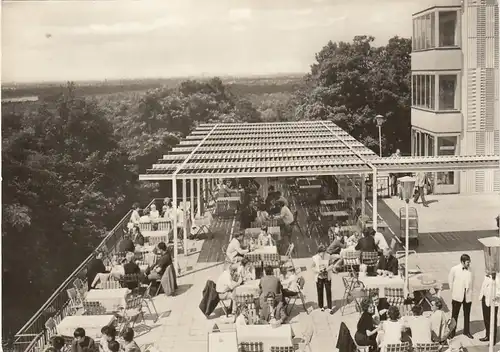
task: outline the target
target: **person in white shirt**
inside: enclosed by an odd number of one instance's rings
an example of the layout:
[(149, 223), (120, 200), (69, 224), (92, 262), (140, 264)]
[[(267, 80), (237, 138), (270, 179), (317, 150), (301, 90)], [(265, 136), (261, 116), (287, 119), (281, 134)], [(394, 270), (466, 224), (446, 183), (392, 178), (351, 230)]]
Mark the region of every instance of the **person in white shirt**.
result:
[(286, 241), (283, 243), (283, 247), (286, 248), (290, 245), (292, 237), (292, 229), (291, 225), (294, 221), (294, 217), (292, 213), (289, 208), (285, 205), (283, 201), (277, 201), (276, 203), (280, 208), (280, 213), (277, 218), (283, 222), (280, 226), (281, 233)]
[(331, 315), (333, 314), (332, 305), (332, 295), (331, 282), (333, 266), (330, 262), (330, 255), (326, 253), (326, 248), (322, 245), (320, 245), (317, 250), (317, 254), (312, 257), (313, 264), (312, 269), (315, 275), (316, 287), (317, 288), (318, 304), (319, 308), (323, 311), (325, 310), (323, 296), (325, 290), (326, 292), (327, 307)]
[(261, 231), (258, 238), (258, 245), (261, 246), (271, 246), (275, 245), (274, 242), (272, 235), (268, 232), (268, 227), (264, 225), (264, 226), (261, 227)]
[(138, 203), (134, 203), (132, 208), (133, 210), (131, 215), (130, 222), (131, 223), (134, 225), (139, 225), (140, 221), (140, 215), (139, 213), (140, 207)]
[[(472, 302), (473, 276), (470, 266), (471, 262), (470, 256), (466, 254), (462, 254), (460, 258), (460, 264), (457, 265), (451, 268), (448, 278), (449, 286), (451, 291), (452, 305), (452, 317), (457, 322), (461, 306), (463, 305), (464, 315), (464, 323), (463, 334), (472, 340), (474, 338), (470, 332), (470, 314)], [(456, 329), (450, 333), (450, 338), (455, 337)]]
[(382, 339), (380, 346), (382, 352), (386, 352), (386, 346), (389, 344), (397, 344), (401, 343), (401, 336), (404, 328), (403, 324), (400, 320), (400, 312), (398, 308), (394, 306), (390, 306), (387, 313), (389, 319), (382, 323), (383, 335)]
[(498, 314), (500, 299), (500, 278), (497, 273), (491, 272), (487, 272), (483, 282), (479, 296), (479, 299), (481, 302), (482, 307), (483, 319), (485, 326), (485, 337), (481, 338), (480, 337), (480, 341), (485, 342), (489, 341), (490, 337), (490, 326), (491, 304), (491, 288), (493, 281), (493, 277), (495, 277), (496, 286), (496, 290), (495, 295), (493, 298), (494, 307), (494, 343), (496, 343), (497, 339)]
[(177, 220), (178, 236), (182, 236), (184, 228), (184, 219), (185, 221), (184, 211), (181, 205), (180, 204), (177, 208), (176, 217), (177, 215)]
[(298, 278), (296, 274), (295, 267), (294, 269), (293, 265), (289, 265), (286, 269), (286, 276), (285, 278), (281, 280), (282, 288), (282, 296), (285, 303), (285, 297), (292, 297), (297, 295), (299, 291), (298, 282)]
[(240, 277), (244, 283), (245, 282), (255, 280), (255, 272), (254, 268), (250, 265), (249, 266), (249, 261), (247, 258), (243, 258), (240, 263), (237, 270), (238, 277)]
[(154, 204), (152, 204), (150, 208), (150, 211), (149, 215), (152, 221), (154, 221), (158, 220), (160, 216), (159, 212), (156, 208), (156, 205)]
[(241, 241), (243, 237), (243, 233), (239, 232), (237, 232), (234, 236), (232, 240), (230, 242), (227, 248), (226, 253), (227, 257), (233, 262), (238, 262), (242, 260), (245, 254), (249, 252), (248, 250), (244, 249), (242, 249), (240, 240)]
[(175, 212), (172, 204), (171, 202), (168, 206), (167, 204), (167, 208), (164, 213), (164, 218), (170, 221), (173, 221), (174, 214)]
[(249, 319), (249, 313), (248, 308), (244, 305), (240, 305), (237, 310), (235, 322), (236, 327), (237, 326), (244, 326), (248, 325)]
[(229, 312), (228, 313), (232, 311), (232, 307), (234, 306), (234, 300), (235, 298), (234, 289), (242, 283), (242, 279), (237, 277), (237, 266), (233, 264), (229, 268), (224, 271), (218, 279), (216, 285), (216, 290), (219, 295), (219, 299), (224, 300), (231, 299), (231, 304), (229, 308)]
[(143, 216), (140, 217), (140, 222), (143, 223), (147, 223), (151, 222), (151, 219), (149, 215), (149, 209), (147, 208), (146, 207), (143, 211)]
[(407, 326), (411, 331), (411, 338), (413, 344), (424, 344), (432, 342), (432, 326), (431, 321), (429, 318), (422, 316), (423, 310), (422, 306), (416, 305), (412, 307), (413, 316), (409, 318), (407, 322)]
[(372, 230), (371, 234), (373, 235), (375, 242), (379, 251), (383, 251), (389, 249), (389, 247), (385, 238), (383, 234), (379, 232), (372, 229)]

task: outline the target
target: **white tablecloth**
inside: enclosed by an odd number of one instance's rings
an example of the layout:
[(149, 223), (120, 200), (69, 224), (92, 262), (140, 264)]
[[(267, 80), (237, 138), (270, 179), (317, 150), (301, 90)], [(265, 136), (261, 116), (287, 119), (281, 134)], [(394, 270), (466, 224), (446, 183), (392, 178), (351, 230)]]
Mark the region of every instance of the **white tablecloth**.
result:
[(236, 287), (234, 291), (236, 295), (251, 294), (255, 295), (253, 296), (255, 297), (259, 297), (260, 293), (259, 285), (260, 281), (261, 280), (253, 280), (246, 282), (242, 285)]
[(230, 331), (226, 332), (210, 332), (208, 335), (208, 352), (232, 352), (237, 351), (238, 347), (237, 339), (237, 335), (235, 331)]
[(265, 246), (257, 248), (256, 249), (251, 252), (251, 253), (262, 254), (273, 254), (278, 253), (277, 248), (276, 246)]
[(121, 288), (119, 289), (97, 289), (87, 292), (85, 299), (88, 301), (96, 302), (100, 302), (104, 308), (108, 311), (114, 311), (121, 307), (126, 307), (126, 297), (130, 291), (129, 289), (125, 288)]
[(288, 346), (292, 346), (292, 330), (290, 324), (284, 324), (277, 328), (273, 328), (269, 325), (256, 325), (238, 326), (236, 327), (238, 340), (238, 343), (247, 342), (263, 342), (264, 352), (270, 352), (272, 346), (284, 347)]
[(76, 316), (67, 316), (57, 325), (56, 330), (59, 335), (72, 337), (75, 329), (79, 327), (83, 328), (88, 336), (94, 339), (101, 338), (101, 330), (103, 326), (110, 325), (116, 318), (112, 315), (78, 315)]
[(141, 234), (142, 234), (144, 238), (151, 237), (158, 237), (163, 236), (168, 237), (169, 233), (169, 231), (142, 231)]

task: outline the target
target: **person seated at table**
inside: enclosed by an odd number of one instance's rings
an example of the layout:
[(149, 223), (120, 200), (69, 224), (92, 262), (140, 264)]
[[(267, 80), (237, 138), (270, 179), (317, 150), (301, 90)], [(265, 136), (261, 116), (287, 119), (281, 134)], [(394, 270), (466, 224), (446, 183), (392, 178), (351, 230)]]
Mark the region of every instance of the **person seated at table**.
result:
[(260, 307), (262, 307), (268, 293), (272, 293), (276, 295), (281, 295), (282, 291), (282, 286), (280, 281), (278, 277), (274, 276), (274, 270), (272, 266), (266, 266), (264, 269), (265, 276), (263, 276), (260, 280), (259, 286), (261, 294), (260, 295)]
[(231, 299), (231, 303), (228, 309), (228, 313), (230, 314), (232, 310), (233, 306), (235, 306), (234, 301), (235, 297), (234, 290), (237, 286), (241, 285), (243, 281), (241, 277), (238, 277), (237, 271), (238, 267), (236, 264), (232, 264), (221, 274), (216, 283), (216, 291), (219, 295), (219, 300), (226, 300)]
[(277, 200), (275, 187), (271, 185), (271, 186), (268, 187), (268, 194), (266, 198), (265, 203), (267, 207), (267, 209), (270, 209), (272, 206), (272, 201), (273, 201)]
[(157, 209), (155, 204), (152, 204), (150, 207), (149, 216), (152, 222), (156, 221), (160, 218), (160, 214), (158, 210)]
[(281, 280), (282, 290), (283, 301), (285, 302), (285, 298), (288, 297), (292, 297), (297, 296), (297, 295), (299, 291), (298, 282), (298, 278), (296, 274), (296, 271), (292, 264), (286, 267), (286, 276)]
[(288, 317), (286, 313), (286, 310), (283, 304), (280, 300), (276, 298), (276, 295), (272, 292), (268, 292), (265, 297), (265, 302), (260, 310), (260, 321), (268, 323), (272, 323), (276, 322), (279, 326), (284, 323)]
[(139, 212), (140, 210), (140, 206), (138, 203), (134, 203), (132, 207), (132, 212), (131, 216), (130, 221), (133, 225), (139, 225), (140, 221), (140, 216)]
[(381, 252), (386, 249), (389, 249), (389, 247), (385, 238), (383, 234), (380, 232), (373, 229), (371, 229), (370, 233), (373, 237), (376, 245), (379, 251), (381, 251)]
[(245, 282), (255, 280), (255, 274), (252, 266), (249, 265), (249, 261), (247, 258), (243, 258), (238, 266), (237, 273), (240, 278)]
[(387, 247), (383, 250), (383, 254), (379, 259), (376, 269), (379, 270), (386, 272), (390, 272), (396, 275), (398, 274), (398, 270), (399, 266), (398, 263), (398, 259), (393, 256), (392, 251), (391, 249)]
[(355, 247), (358, 243), (361, 238), (362, 238), (362, 234), (358, 232), (354, 232), (346, 241), (347, 246), (350, 247)]
[(379, 322), (387, 320), (387, 313), (390, 306), (386, 298), (380, 298), (378, 292), (375, 292), (370, 295), (374, 309), (374, 315), (373, 313), (374, 320)]
[(268, 226), (264, 225), (261, 227), (261, 231), (258, 238), (258, 246), (274, 246), (275, 244), (272, 236), (268, 231)]
[(144, 246), (145, 241), (144, 237), (141, 232), (139, 226), (134, 225), (131, 236), (132, 236), (133, 242), (138, 246)]
[(275, 218), (281, 220), (280, 229), (286, 239), (288, 239), (288, 244), (291, 243), (292, 229), (291, 224), (293, 223), (294, 219), (293, 213), (291, 211), (282, 201), (277, 201), (277, 205), (280, 207), (280, 211), (278, 216)]
[(258, 207), (258, 212), (257, 210), (255, 222), (260, 226), (261, 226), (264, 224), (266, 224), (270, 217), (269, 218), (269, 213), (267, 212), (265, 204), (260, 204)]
[(411, 340), (413, 344), (417, 344), (432, 343), (432, 326), (431, 321), (429, 318), (422, 316), (423, 310), (422, 305), (414, 305), (412, 309), (413, 316), (408, 318), (407, 325), (411, 332)]
[(341, 229), (339, 224), (337, 223), (335, 223), (335, 225), (329, 228), (328, 231), (328, 235), (330, 242), (331, 243), (332, 243), (337, 235), (340, 235)]
[(172, 201), (170, 197), (165, 197), (164, 200), (163, 204), (165, 205), (163, 206), (168, 206), (172, 204)]
[(111, 352), (119, 352), (120, 350), (120, 346), (119, 342), (115, 341), (112, 341), (108, 343), (108, 350)]
[(235, 325), (238, 326), (244, 326), (248, 325), (249, 321), (249, 312), (247, 306), (243, 304), (238, 306), (236, 313)]
[(72, 352), (97, 352), (98, 350), (97, 346), (92, 338), (86, 336), (86, 331), (82, 328), (77, 328), (74, 332), (74, 340), (71, 348)]
[(164, 242), (160, 242), (157, 246), (157, 251), (161, 256), (155, 265), (151, 269), (147, 270), (147, 277), (149, 281), (155, 281), (160, 280), (162, 276), (166, 270), (169, 265), (172, 265), (172, 258), (170, 253), (167, 248), (166, 244)]
[(376, 327), (373, 317), (374, 307), (369, 297), (365, 297), (361, 302), (362, 313), (359, 320), (357, 324), (357, 330), (354, 336), (355, 341), (357, 345), (362, 346), (369, 346), (369, 351), (375, 351), (377, 348), (377, 335), (381, 328), (380, 325)]
[(237, 232), (232, 239), (229, 244), (227, 248), (226, 253), (227, 257), (233, 262), (238, 262), (242, 260), (245, 254), (249, 252), (249, 250), (245, 249), (243, 249), (241, 245), (241, 241), (243, 240), (243, 233), (241, 232)]
[(436, 296), (431, 302), (431, 309), (432, 313), (430, 317), (431, 326), (432, 334), (432, 338), (433, 342), (441, 342), (449, 335), (450, 331), (448, 325), (449, 317), (443, 310), (443, 303), (441, 299)]
[(50, 345), (44, 352), (61, 352), (65, 346), (65, 341), (63, 337), (61, 336), (52, 336), (49, 341)]
[(326, 250), (327, 253), (333, 256), (337, 256), (339, 259), (340, 257), (341, 250), (347, 247), (344, 238), (340, 232), (339, 232), (334, 235), (334, 236), (330, 244)]
[(285, 206), (289, 207), (289, 203), (287, 199), (284, 197), (280, 191), (277, 191), (275, 197), (277, 202), (282, 202)]
[(397, 344), (401, 343), (402, 334), (404, 330), (404, 326), (402, 321), (399, 319), (401, 318), (399, 308), (394, 306), (390, 306), (387, 313), (389, 319), (382, 323), (384, 332), (382, 340), (380, 345), (381, 349), (381, 352), (385, 352), (386, 348), (385, 347), (389, 344)]
[(359, 240), (355, 248), (355, 249), (360, 251), (363, 252), (374, 252), (378, 250), (377, 246), (376, 246), (374, 238), (370, 234), (370, 232), (367, 228), (363, 233), (363, 237)]
[(117, 248), (119, 253), (120, 252), (122, 253), (127, 252), (135, 252), (135, 245), (131, 238), (132, 237), (128, 234), (125, 234), (122, 240), (119, 242)]
[(130, 327), (126, 327), (122, 333), (122, 337), (124, 341), (123, 347), (124, 351), (125, 352), (141, 352), (140, 348), (134, 339), (135, 334), (134, 330)]
[[(125, 275), (131, 275), (133, 274), (140, 275), (141, 273), (140, 267), (135, 263), (135, 253), (131, 252), (127, 252), (125, 257), (126, 261), (127, 262), (123, 264), (124, 274)], [(138, 286), (138, 282), (134, 281), (129, 281), (131, 282), (125, 282), (126, 287), (131, 290), (137, 288)]]
[(251, 201), (242, 207), (240, 215), (240, 230), (244, 230), (251, 227), (251, 224), (256, 218), (257, 213), (254, 207), (253, 201)]
[(168, 209), (168, 206), (167, 205), (163, 205), (162, 207), (161, 214), (160, 214), (162, 218), (166, 218), (166, 214)]
[(90, 262), (87, 268), (86, 278), (87, 278), (88, 289), (89, 291), (93, 288), (92, 284), (94, 280), (97, 275), (102, 273), (106, 273), (107, 271), (102, 259), (103, 259), (103, 253), (99, 251), (95, 254), (95, 258)]
[(117, 334), (116, 328), (112, 325), (107, 325), (101, 328), (101, 334), (100, 345), (103, 352), (110, 352), (108, 345), (110, 342), (115, 341)]
[(174, 205), (170, 202), (167, 206), (167, 208), (164, 213), (163, 216), (167, 221), (173, 221), (173, 216), (174, 218), (175, 212), (173, 206)]
[(150, 223), (151, 221), (151, 219), (149, 215), (149, 210), (150, 209), (146, 208), (144, 209), (143, 210), (143, 214), (140, 218), (140, 223)]

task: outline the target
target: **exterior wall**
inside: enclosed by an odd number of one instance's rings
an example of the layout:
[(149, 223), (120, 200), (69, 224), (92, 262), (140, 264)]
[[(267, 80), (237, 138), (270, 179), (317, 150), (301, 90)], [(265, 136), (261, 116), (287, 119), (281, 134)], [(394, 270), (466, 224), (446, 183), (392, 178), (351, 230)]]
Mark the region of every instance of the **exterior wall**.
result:
[[(418, 108), (412, 108), (412, 126), (434, 135), (459, 132), (458, 151), (459, 155), (483, 155), (500, 154), (500, 110), (499, 97), (500, 89), (499, 66), (499, 25), (498, 0), (430, 0), (415, 17), (435, 11), (435, 7), (443, 7), (462, 6), (458, 18), (460, 48), (438, 48), (412, 52), (412, 72), (417, 73), (424, 71), (443, 71), (460, 70), (460, 97), (459, 112), (436, 112)], [(465, 193), (490, 192), (500, 192), (500, 164), (499, 170), (469, 171), (459, 172), (456, 176), (460, 192)], [(435, 33), (436, 43), (439, 34)], [(440, 28), (436, 22), (436, 31)]]

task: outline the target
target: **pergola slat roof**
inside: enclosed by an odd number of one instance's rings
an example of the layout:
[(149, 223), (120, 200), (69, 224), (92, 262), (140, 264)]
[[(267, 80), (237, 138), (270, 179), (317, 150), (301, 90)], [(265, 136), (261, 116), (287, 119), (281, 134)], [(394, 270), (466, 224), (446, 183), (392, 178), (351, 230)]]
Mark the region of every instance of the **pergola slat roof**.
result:
[(371, 172), (375, 169), (385, 172), (437, 171), (498, 168), (499, 156), (482, 156), (460, 157), (455, 156), (435, 157), (401, 157), (381, 158), (332, 122), (328, 121), (308, 121), (306, 122), (291, 122), (244, 124), (204, 124), (199, 126), (176, 147), (140, 176), (140, 180), (161, 180), (195, 178), (315, 176), (322, 175), (356, 174)]

